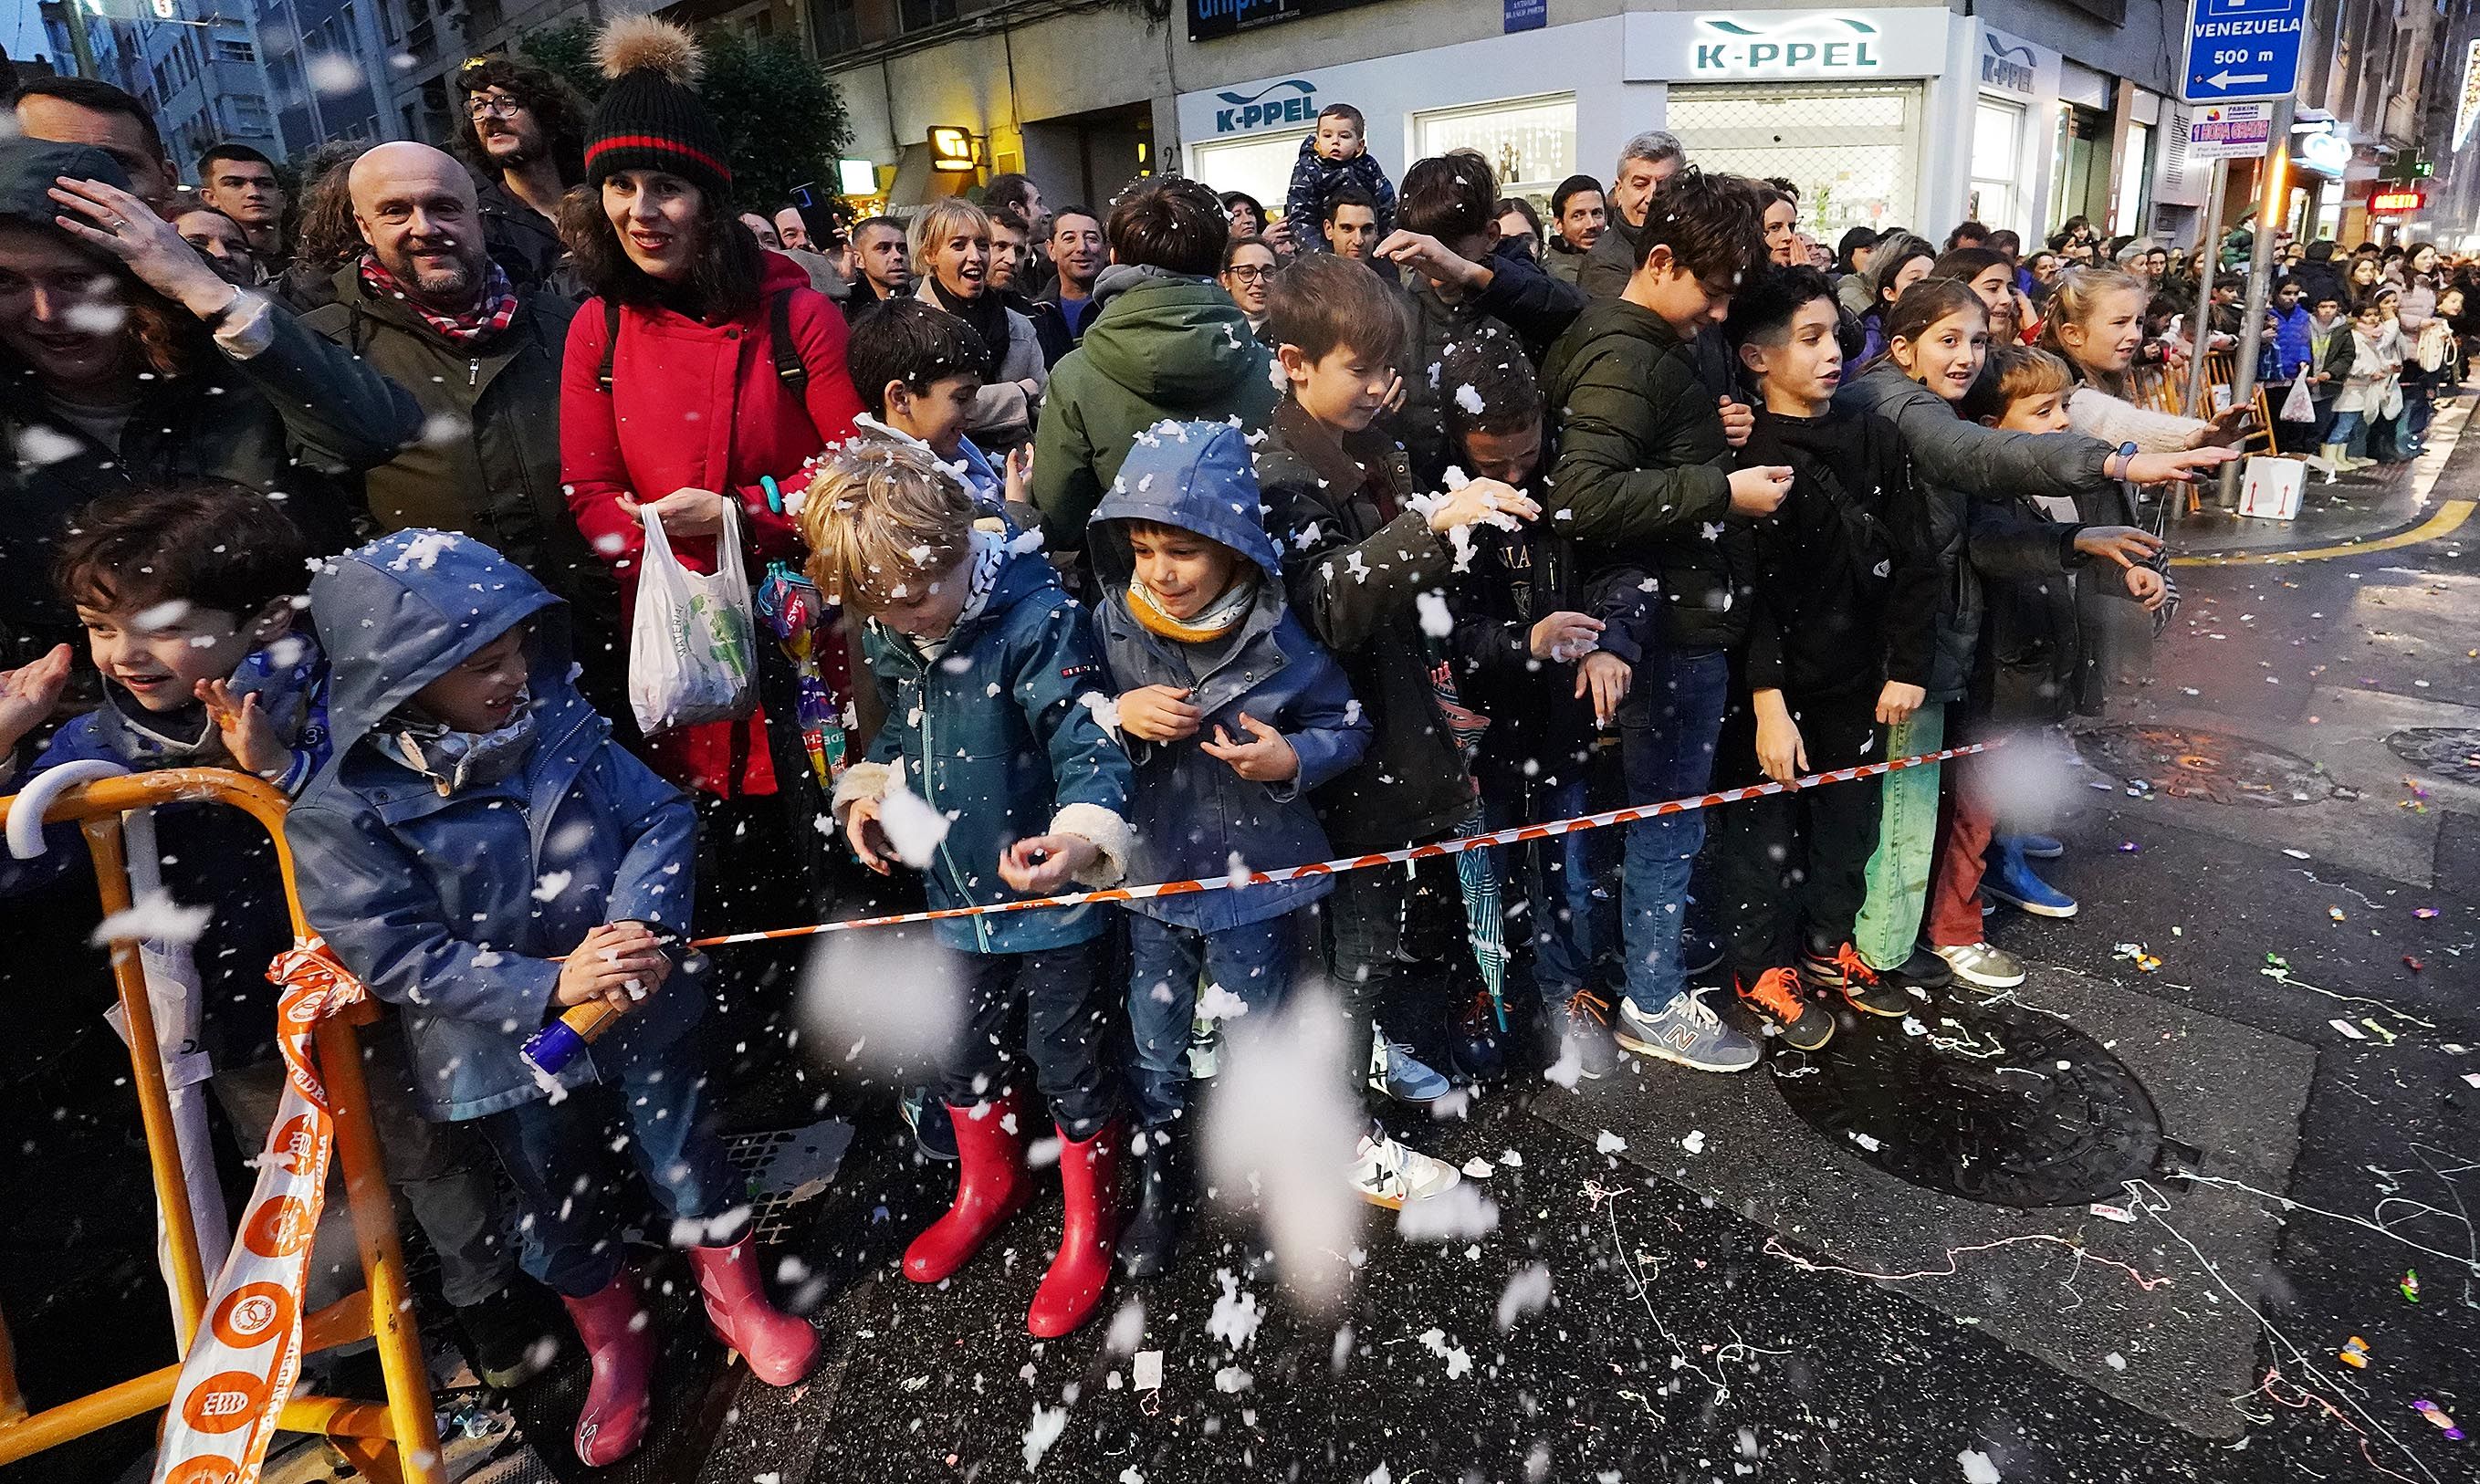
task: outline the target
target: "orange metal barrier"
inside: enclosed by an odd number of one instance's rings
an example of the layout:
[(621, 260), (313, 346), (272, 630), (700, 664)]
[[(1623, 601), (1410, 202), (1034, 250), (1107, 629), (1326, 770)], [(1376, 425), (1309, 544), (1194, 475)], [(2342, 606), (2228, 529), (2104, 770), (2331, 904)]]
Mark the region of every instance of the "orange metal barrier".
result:
[[(324, 1434), (363, 1474), (383, 1484), (441, 1484), (446, 1479), (390, 1190), (371, 1118), (354, 1025), (375, 1021), (377, 1009), (364, 1003), (315, 1027), (320, 1070), (334, 1112), (336, 1161), (342, 1171), (367, 1287), (304, 1318), (303, 1354), (367, 1338), (375, 1340), (387, 1394), (383, 1405), (295, 1392), (280, 1414), (279, 1428)], [(94, 864), (102, 910), (107, 916), (132, 906), (120, 816), (127, 811), (173, 802), (220, 804), (243, 809), (266, 828), (273, 840), (296, 937), (308, 936), (282, 826), (287, 802), (276, 788), (239, 773), (211, 769), (176, 769), (97, 780), (62, 792), (45, 822), (77, 821)], [(171, 1285), (180, 1318), (176, 1343), (185, 1355), (204, 1315), (209, 1276), (203, 1271), (148, 997), (135, 943), (115, 943), (111, 965), (127, 1027), (133, 1074), (158, 1204), (165, 1223)], [(169, 1403), (180, 1369), (177, 1363), (30, 1415), (17, 1381), (5, 1318), (0, 1318), (0, 1467)]]

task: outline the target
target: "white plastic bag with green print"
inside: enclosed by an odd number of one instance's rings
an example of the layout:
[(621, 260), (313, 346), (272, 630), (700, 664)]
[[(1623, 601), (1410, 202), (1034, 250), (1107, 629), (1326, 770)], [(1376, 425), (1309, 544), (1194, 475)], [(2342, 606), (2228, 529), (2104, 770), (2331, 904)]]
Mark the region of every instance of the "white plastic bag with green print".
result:
[(727, 495), (724, 526), (716, 540), (716, 572), (709, 576), (689, 571), (677, 557), (651, 504), (641, 511), (645, 534), (630, 651), (629, 694), (634, 716), (645, 734), (750, 714), (755, 703), (755, 660), (751, 597), (739, 534), (739, 514)]

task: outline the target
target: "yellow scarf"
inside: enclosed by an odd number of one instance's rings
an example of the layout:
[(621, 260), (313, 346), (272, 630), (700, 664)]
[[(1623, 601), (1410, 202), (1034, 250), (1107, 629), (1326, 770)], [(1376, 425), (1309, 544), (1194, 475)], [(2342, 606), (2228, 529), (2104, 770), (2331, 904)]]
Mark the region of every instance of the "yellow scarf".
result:
[(1128, 609), (1137, 622), (1150, 632), (1182, 644), (1205, 643), (1227, 635), (1253, 608), (1256, 579), (1254, 572), (1244, 572), (1227, 592), (1194, 619), (1183, 621), (1165, 611), (1143, 583), (1132, 579), (1128, 588)]

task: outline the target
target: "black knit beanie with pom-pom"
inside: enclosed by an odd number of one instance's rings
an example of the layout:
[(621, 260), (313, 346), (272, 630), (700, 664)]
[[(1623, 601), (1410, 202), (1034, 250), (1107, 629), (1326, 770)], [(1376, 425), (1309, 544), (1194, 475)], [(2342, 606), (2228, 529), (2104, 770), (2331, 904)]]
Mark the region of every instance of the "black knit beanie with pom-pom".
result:
[(587, 184), (599, 188), (608, 176), (626, 169), (653, 169), (683, 176), (710, 195), (727, 195), (733, 179), (720, 128), (691, 88), (703, 62), (694, 38), (681, 27), (647, 14), (613, 21), (596, 38), (596, 56), (601, 68), (613, 83), (594, 108), (584, 148)]

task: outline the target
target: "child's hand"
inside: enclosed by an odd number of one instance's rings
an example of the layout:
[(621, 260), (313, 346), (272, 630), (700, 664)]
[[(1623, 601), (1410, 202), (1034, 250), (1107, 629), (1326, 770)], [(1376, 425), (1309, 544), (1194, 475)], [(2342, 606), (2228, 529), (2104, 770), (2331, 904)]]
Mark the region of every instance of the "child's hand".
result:
[(225, 679), (201, 679), (193, 687), (195, 698), (202, 703), (220, 733), (224, 748), (241, 769), (260, 776), (280, 775), (291, 765), (291, 755), (277, 735), (254, 693), (236, 698)]
[(1728, 477), (1731, 513), (1746, 519), (1759, 519), (1772, 514), (1784, 501), (1792, 488), (1794, 473), (1790, 466), (1754, 466), (1733, 471)]
[(1279, 783), (1294, 780), (1300, 771), (1296, 750), (1279, 730), (1242, 712), (1238, 721), (1252, 740), (1235, 744), (1219, 725), (1211, 741), (1201, 742), (1201, 749), (1208, 755), (1227, 763), (1240, 778), (1252, 781)]
[(2166, 600), (2168, 589), (2162, 574), (2151, 567), (2138, 565), (2126, 568), (2124, 578), (2129, 594), (2142, 603), (2147, 612), (2157, 611)]
[(1138, 739), (1157, 743), (1175, 742), (1196, 734), (1201, 722), (1202, 710), (1186, 703), (1193, 690), (1160, 685), (1147, 685), (1121, 695), (1117, 704), (1122, 731)]
[(1575, 695), (1579, 700), (1590, 696), (1597, 727), (1606, 730), (1615, 722), (1616, 713), (1632, 683), (1632, 671), (1630, 665), (1606, 652), (1596, 651), (1586, 655), (1579, 665)]
[(1075, 834), (1054, 833), (1019, 840), (1002, 852), (998, 861), (999, 876), (1011, 888), (1027, 894), (1042, 895), (1056, 892), (1093, 863), (1099, 854), (1093, 842)]
[(0, 757), (13, 750), (21, 739), (47, 720), (65, 688), (70, 672), (71, 647), (62, 643), (32, 663), (0, 674)]
[(890, 875), (896, 857), (880, 821), (880, 801), (875, 798), (865, 798), (855, 802), (846, 812), (845, 829), (848, 844), (864, 865), (882, 876)]
[(607, 923), (592, 929), (564, 960), (553, 996), (554, 1003), (565, 1009), (601, 1000), (613, 1014), (628, 1014), (660, 986), (672, 967), (655, 934), (640, 923)]
[(2088, 557), (2105, 557), (2130, 569), (2149, 558), (2164, 548), (2162, 540), (2140, 528), (2130, 526), (2087, 526), (2075, 537), (2075, 549)]
[(1003, 500), (1012, 505), (1031, 504), (1027, 492), (1033, 461), (1033, 446), (1028, 443), (1020, 446), (1006, 456), (1004, 463)]
[(1894, 726), (1908, 720), (1925, 701), (1925, 689), (1920, 686), (1890, 680), (1882, 687), (1875, 710), (1875, 720), (1883, 725)]
[(1724, 429), (1727, 444), (1734, 448), (1744, 446), (1753, 431), (1753, 408), (1726, 397), (1718, 399), (1719, 413)]
[(1603, 622), (1580, 612), (1563, 610), (1549, 614), (1533, 626), (1529, 635), (1529, 652), (1536, 659), (1563, 661), (1581, 657), (1593, 652), (1605, 626)]
[(1484, 478), (1469, 482), (1437, 500), (1429, 513), (1428, 524), (1433, 531), (1442, 535), (1459, 527), (1488, 522), (1512, 529), (1514, 520), (1532, 521), (1539, 516), (1539, 504), (1502, 481)]
[(1776, 782), (1790, 782), (1808, 768), (1804, 741), (1778, 690), (1756, 693), (1754, 707), (1757, 719), (1756, 753), (1762, 773)]

